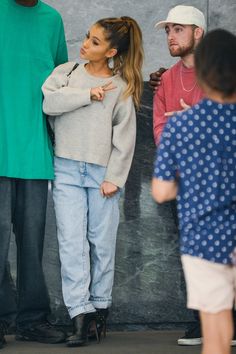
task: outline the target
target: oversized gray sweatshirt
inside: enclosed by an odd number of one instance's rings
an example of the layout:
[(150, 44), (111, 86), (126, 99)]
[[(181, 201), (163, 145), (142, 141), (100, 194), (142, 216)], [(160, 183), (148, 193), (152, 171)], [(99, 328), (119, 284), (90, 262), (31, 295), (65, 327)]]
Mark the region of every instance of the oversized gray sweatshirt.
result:
[[(75, 63), (69, 62), (57, 67), (45, 82), (42, 88), (44, 96), (43, 109), (45, 113), (55, 118), (53, 121), (55, 136), (55, 155), (59, 157), (96, 164), (107, 167), (106, 171), (105, 180), (111, 182), (119, 187), (123, 187), (126, 181), (132, 161), (134, 151), (136, 135), (136, 116), (132, 97), (123, 98), (123, 93), (126, 87), (125, 83), (119, 75), (117, 75), (107, 78), (98, 77), (90, 75), (83, 64), (78, 66), (71, 74), (69, 78), (68, 75)], [(116, 88), (106, 92), (105, 97), (102, 101), (95, 101), (90, 99), (90, 89), (96, 87), (101, 86), (111, 81)]]

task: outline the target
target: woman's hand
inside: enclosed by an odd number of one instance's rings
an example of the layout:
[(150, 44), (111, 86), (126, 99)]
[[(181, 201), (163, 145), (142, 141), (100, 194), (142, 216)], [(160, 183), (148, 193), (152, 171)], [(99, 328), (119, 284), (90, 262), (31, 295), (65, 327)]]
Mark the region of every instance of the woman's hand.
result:
[(117, 87), (113, 86), (112, 81), (111, 81), (106, 84), (105, 85), (93, 88), (91, 88), (90, 95), (91, 99), (97, 101), (102, 101), (104, 99), (105, 95), (106, 92), (112, 90), (116, 88)]
[(112, 183), (110, 182), (105, 181), (101, 184), (100, 189), (101, 195), (104, 197), (111, 197), (115, 195), (118, 190), (118, 187)]

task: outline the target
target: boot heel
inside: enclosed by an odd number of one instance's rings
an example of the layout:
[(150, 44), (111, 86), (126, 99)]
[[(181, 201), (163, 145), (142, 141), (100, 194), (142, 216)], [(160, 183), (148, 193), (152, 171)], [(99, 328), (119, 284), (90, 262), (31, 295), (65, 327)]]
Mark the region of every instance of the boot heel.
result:
[(97, 309), (97, 326), (99, 339), (100, 341), (102, 334), (104, 339), (106, 337), (107, 323), (107, 319), (109, 312), (109, 310), (107, 309)]
[[(94, 328), (95, 334), (97, 341), (97, 343), (100, 343), (100, 339), (98, 331), (96, 319), (94, 322)], [(89, 334), (90, 328), (88, 328), (87, 337), (87, 339)]]

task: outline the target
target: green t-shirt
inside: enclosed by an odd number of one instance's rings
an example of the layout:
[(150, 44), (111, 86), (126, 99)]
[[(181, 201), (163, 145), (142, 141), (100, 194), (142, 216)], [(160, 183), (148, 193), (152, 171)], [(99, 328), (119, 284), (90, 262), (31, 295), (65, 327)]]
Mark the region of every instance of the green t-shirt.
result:
[(0, 176), (28, 179), (53, 179), (53, 158), (52, 147), (46, 130), (46, 119), (42, 112), (42, 94), (41, 87), (45, 80), (56, 66), (68, 60), (63, 24), (61, 17), (57, 11), (40, 1), (33, 7), (26, 7), (18, 4), (13, 0), (0, 0), (0, 118)]

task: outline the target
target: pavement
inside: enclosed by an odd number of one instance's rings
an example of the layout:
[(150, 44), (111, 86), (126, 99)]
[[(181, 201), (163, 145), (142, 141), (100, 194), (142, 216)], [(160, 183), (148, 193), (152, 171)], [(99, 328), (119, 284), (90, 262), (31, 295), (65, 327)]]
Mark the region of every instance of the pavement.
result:
[[(108, 332), (106, 338), (101, 340), (99, 344), (95, 342), (89, 343), (87, 346), (74, 348), (69, 348), (64, 345), (66, 344), (56, 344), (52, 345), (33, 342), (27, 342), (15, 341), (14, 335), (6, 336), (7, 344), (0, 352), (2, 354), (80, 354), (200, 354), (201, 350), (201, 346), (178, 346), (176, 340), (183, 335), (183, 331), (174, 331), (146, 331), (124, 332)], [(236, 354), (236, 347), (232, 349), (232, 354)]]

